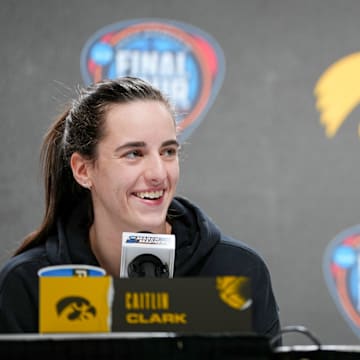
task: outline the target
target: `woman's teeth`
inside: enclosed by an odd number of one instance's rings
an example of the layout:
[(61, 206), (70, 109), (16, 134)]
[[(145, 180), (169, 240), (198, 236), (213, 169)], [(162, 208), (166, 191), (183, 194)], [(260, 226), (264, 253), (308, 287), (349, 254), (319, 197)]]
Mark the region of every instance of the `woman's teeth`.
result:
[(159, 198), (163, 195), (164, 191), (162, 190), (159, 191), (143, 192), (136, 193), (136, 196), (143, 199), (157, 199)]

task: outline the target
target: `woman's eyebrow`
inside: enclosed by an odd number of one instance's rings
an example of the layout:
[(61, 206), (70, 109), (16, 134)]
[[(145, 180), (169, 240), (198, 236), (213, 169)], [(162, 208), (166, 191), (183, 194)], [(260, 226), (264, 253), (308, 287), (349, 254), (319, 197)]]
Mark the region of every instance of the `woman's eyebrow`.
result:
[(170, 139), (172, 140), (168, 140), (162, 143), (162, 147), (174, 145), (178, 147), (180, 147), (180, 145), (178, 141), (174, 139)]
[(125, 149), (134, 148), (142, 148), (146, 146), (146, 143), (142, 141), (135, 141), (131, 142), (128, 142), (124, 144), (117, 147), (114, 151), (116, 153)]
[[(146, 143), (143, 141), (131, 141), (117, 147), (114, 151), (114, 153), (117, 153), (121, 151), (126, 149), (139, 148), (144, 148), (146, 147)], [(170, 140), (164, 141), (161, 145), (161, 147), (171, 146), (175, 145), (176, 147), (180, 147), (180, 145), (178, 141), (174, 139), (172, 139)]]

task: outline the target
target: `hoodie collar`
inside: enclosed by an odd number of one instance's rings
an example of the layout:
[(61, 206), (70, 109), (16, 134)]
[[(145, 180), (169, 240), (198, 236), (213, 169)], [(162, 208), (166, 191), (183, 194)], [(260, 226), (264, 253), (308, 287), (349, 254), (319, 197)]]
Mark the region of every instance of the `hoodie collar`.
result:
[[(202, 263), (220, 239), (220, 231), (207, 215), (197, 206), (184, 197), (175, 197), (170, 206), (168, 212), (168, 220), (172, 226), (172, 233), (176, 236), (175, 276), (196, 275), (197, 270)], [(47, 243), (47, 253), (52, 263), (57, 264), (65, 263), (97, 265), (98, 267), (98, 262), (91, 249), (88, 235), (89, 229), (88, 219), (86, 206), (82, 203), (77, 206), (69, 217), (69, 221), (65, 223), (59, 219), (57, 226), (57, 236), (52, 237)]]
[(170, 205), (168, 214), (170, 222), (172, 226), (172, 231), (176, 239), (175, 274), (175, 275), (180, 276), (186, 275), (190, 276), (196, 274), (199, 268), (209, 253), (220, 240), (220, 232), (217, 227), (201, 209), (184, 197), (176, 197)]
[(47, 243), (47, 252), (50, 260), (56, 264), (85, 264), (99, 266), (98, 262), (90, 247), (89, 236), (89, 218), (88, 218), (86, 202), (82, 202), (75, 207), (67, 221), (64, 219), (58, 219), (57, 224), (57, 238), (51, 238)]

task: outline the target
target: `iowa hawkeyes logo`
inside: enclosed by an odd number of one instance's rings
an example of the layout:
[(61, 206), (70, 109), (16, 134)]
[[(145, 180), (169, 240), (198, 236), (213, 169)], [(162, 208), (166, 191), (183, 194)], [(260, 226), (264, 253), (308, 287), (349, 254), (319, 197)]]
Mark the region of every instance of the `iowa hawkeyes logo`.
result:
[(216, 286), (219, 293), (219, 296), (222, 301), (231, 307), (238, 310), (244, 310), (250, 306), (253, 301), (247, 297), (247, 288), (249, 284), (248, 279), (244, 277), (230, 276), (224, 276), (222, 277), (216, 277)]
[[(355, 53), (341, 59), (328, 68), (322, 75), (315, 86), (314, 93), (317, 99), (316, 106), (320, 113), (320, 121), (325, 129), (326, 137), (333, 138), (343, 123), (356, 106), (360, 103), (360, 53)], [(360, 126), (357, 133), (360, 137)]]
[(63, 316), (67, 317), (67, 319), (72, 321), (77, 320), (87, 320), (91, 318), (96, 316), (96, 309), (86, 298), (80, 297), (71, 296), (62, 299), (57, 303), (56, 308), (58, 316)]

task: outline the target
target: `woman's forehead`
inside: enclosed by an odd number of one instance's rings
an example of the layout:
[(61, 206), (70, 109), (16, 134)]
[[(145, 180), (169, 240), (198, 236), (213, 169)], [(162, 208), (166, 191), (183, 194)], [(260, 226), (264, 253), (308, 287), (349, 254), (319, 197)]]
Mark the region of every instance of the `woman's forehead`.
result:
[(157, 101), (135, 101), (124, 104), (114, 104), (107, 112), (105, 116), (105, 136), (116, 137), (123, 137), (128, 138), (129, 141), (137, 140), (138, 141), (150, 136), (151, 137), (158, 138), (159, 136), (172, 137), (176, 136), (176, 125), (171, 113), (164, 103)]

